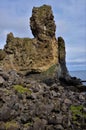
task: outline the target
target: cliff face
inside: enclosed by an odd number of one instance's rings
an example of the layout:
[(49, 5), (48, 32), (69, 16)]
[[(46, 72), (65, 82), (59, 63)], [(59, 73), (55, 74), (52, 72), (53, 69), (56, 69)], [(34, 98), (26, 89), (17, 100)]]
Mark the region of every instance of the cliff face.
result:
[(33, 34), (35, 38), (32, 39), (28, 38), (15, 38), (12, 33), (8, 34), (6, 44), (3, 50), (0, 51), (0, 67), (1, 67), (5, 70), (10, 70), (12, 69), (24, 74), (31, 73), (43, 73), (48, 72), (45, 74), (50, 75), (54, 75), (57, 73), (60, 75), (64, 74), (62, 73), (66, 74), (67, 70), (65, 64), (65, 50), (64, 41), (61, 37), (56, 40), (55, 34), (56, 26), (54, 21), (54, 17), (50, 6), (44, 5), (40, 7), (34, 7), (32, 11), (32, 16), (30, 19), (30, 26)]

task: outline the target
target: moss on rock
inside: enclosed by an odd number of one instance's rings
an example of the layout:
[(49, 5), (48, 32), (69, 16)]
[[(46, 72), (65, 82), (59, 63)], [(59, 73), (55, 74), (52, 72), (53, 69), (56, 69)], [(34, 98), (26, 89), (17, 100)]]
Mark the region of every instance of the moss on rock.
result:
[(32, 126), (32, 122), (28, 122), (24, 124), (25, 129), (26, 128), (30, 126)]
[(23, 94), (26, 93), (31, 94), (31, 90), (22, 86), (23, 85), (14, 85), (14, 89), (19, 93)]
[(77, 106), (71, 105), (70, 109), (72, 113), (73, 117), (72, 115), (73, 120), (77, 120), (77, 115), (83, 116), (81, 115), (83, 115), (82, 111), (83, 107), (82, 105)]
[(83, 111), (84, 106), (82, 105), (74, 106), (76, 105), (71, 105), (70, 109), (72, 113), (72, 119), (73, 125), (74, 123), (77, 127), (77, 128), (81, 127), (85, 127), (86, 126), (85, 122), (86, 118), (86, 112)]
[(10, 121), (5, 123), (6, 130), (15, 130), (19, 129), (19, 126), (17, 122), (13, 121)]
[(52, 65), (49, 69), (42, 73), (45, 75), (48, 76), (55, 74), (57, 67), (57, 65), (55, 64), (53, 65)]

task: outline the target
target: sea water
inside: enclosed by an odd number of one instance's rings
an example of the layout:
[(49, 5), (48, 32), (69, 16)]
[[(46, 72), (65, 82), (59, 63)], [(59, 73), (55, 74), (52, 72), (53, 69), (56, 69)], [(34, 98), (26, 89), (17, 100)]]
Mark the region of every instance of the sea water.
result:
[[(71, 71), (69, 72), (71, 76), (79, 78), (83, 81), (83, 80), (86, 81), (86, 70), (81, 70), (79, 71)], [(83, 82), (84, 85), (86, 85), (86, 82)]]

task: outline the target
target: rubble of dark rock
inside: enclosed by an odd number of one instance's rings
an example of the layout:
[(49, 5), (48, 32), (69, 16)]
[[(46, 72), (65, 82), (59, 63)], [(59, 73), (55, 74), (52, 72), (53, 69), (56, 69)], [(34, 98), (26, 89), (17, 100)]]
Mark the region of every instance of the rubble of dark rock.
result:
[[(0, 130), (76, 130), (76, 128), (79, 130), (85, 130), (86, 126), (86, 93), (84, 92), (79, 92), (77, 91), (75, 92), (70, 89), (65, 88), (65, 86), (62, 86), (60, 81), (58, 80), (49, 85), (41, 81), (33, 80), (32, 78), (25, 76), (19, 75), (16, 71), (12, 71), (5, 74), (9, 75), (8, 76), (8, 80), (4, 80), (2, 85), (0, 85)], [(70, 88), (74, 87), (69, 85), (68, 87)], [(2, 78), (3, 80), (3, 75)], [(66, 86), (67, 88), (67, 83)]]

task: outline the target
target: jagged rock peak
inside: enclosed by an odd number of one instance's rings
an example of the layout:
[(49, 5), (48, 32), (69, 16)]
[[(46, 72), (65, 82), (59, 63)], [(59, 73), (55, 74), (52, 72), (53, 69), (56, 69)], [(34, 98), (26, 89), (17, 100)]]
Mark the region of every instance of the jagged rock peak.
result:
[(45, 39), (47, 37), (52, 37), (50, 38), (55, 37), (56, 26), (55, 23), (53, 13), (51, 8), (52, 7), (48, 5), (44, 5), (40, 7), (34, 7), (32, 11), (32, 17), (30, 19), (30, 25), (32, 32), (34, 36), (35, 37), (42, 40), (43, 39)]
[(61, 76), (64, 77), (67, 75), (68, 75), (68, 71), (66, 65), (66, 54), (65, 47), (65, 43), (64, 39), (60, 36), (59, 38), (58, 36), (58, 59), (60, 64), (61, 70)]
[(11, 31), (7, 36), (7, 42), (6, 40), (7, 43), (11, 41), (14, 37), (13, 33)]

